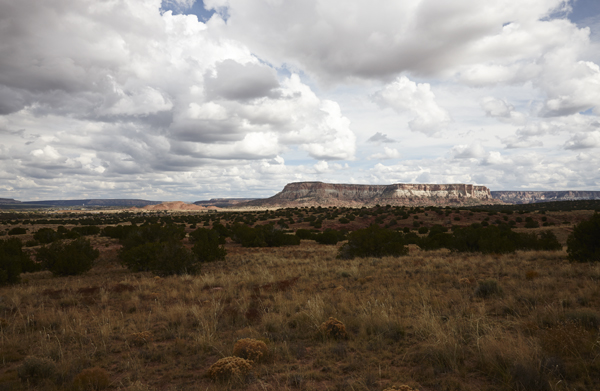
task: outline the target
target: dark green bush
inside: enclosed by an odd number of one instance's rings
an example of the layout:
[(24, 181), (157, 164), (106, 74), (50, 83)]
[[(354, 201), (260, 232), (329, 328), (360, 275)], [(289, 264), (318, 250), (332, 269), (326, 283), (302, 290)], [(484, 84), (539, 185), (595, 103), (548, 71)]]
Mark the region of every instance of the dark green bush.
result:
[(163, 226), (159, 224), (153, 224), (125, 229), (128, 233), (126, 237), (119, 242), (123, 245), (119, 252), (119, 258), (122, 264), (132, 271), (150, 271), (158, 275), (188, 274), (196, 274), (199, 270), (198, 260), (181, 242), (185, 234), (184, 227), (173, 224)]
[(73, 227), (70, 232), (74, 232), (82, 236), (88, 236), (95, 235), (99, 234), (101, 230), (98, 226), (92, 225), (87, 225), (89, 226)]
[(525, 224), (525, 228), (539, 228), (539, 222), (534, 220), (530, 220), (532, 221), (527, 221)]
[(595, 213), (589, 220), (583, 221), (575, 226), (572, 233), (569, 236), (567, 240), (567, 251), (569, 260), (577, 262), (600, 262), (600, 213)]
[(231, 229), (233, 233), (232, 237), (234, 241), (238, 242), (244, 247), (276, 247), (288, 245), (300, 245), (300, 238), (296, 235), (287, 234), (280, 229), (275, 228), (274, 224), (259, 225), (254, 228), (241, 224), (235, 224)]
[(383, 228), (376, 225), (371, 225), (370, 227), (363, 229), (356, 230), (348, 235), (348, 243), (344, 244), (339, 250), (338, 257), (344, 259), (351, 259), (357, 257), (372, 257), (395, 256), (408, 255), (408, 249), (404, 244), (404, 239), (401, 233)]
[(315, 241), (320, 244), (331, 245), (335, 245), (340, 241), (345, 239), (345, 235), (337, 230), (330, 229), (326, 229), (323, 233), (313, 235)]
[(420, 234), (424, 234), (428, 233), (429, 229), (430, 228), (425, 227), (421, 227), (418, 229), (418, 233)]
[(100, 232), (101, 236), (106, 236), (114, 239), (118, 239), (121, 241), (125, 239), (130, 233), (139, 228), (137, 225), (134, 224), (130, 225), (105, 226)]
[(295, 235), (299, 237), (300, 239), (309, 240), (314, 240), (313, 233), (311, 230), (305, 229), (298, 229), (297, 231), (296, 229)]
[(16, 227), (14, 228), (13, 228), (8, 231), (8, 235), (20, 235), (28, 233), (26, 228)]
[(219, 260), (224, 260), (226, 255), (226, 250), (222, 245), (224, 241), (224, 238), (222, 239), (217, 231), (203, 228), (198, 228), (190, 234), (190, 239), (194, 244), (192, 251), (196, 256), (199, 262), (211, 262)]
[(37, 261), (41, 263), (43, 268), (51, 271), (54, 275), (58, 275), (62, 276), (83, 274), (91, 269), (95, 261), (99, 256), (99, 251), (93, 248), (88, 239), (79, 238), (69, 243), (58, 241), (54, 242), (49, 246), (45, 246), (39, 249), (36, 254)]
[(33, 238), (42, 244), (48, 244), (56, 241), (60, 239), (62, 235), (50, 228), (41, 228), (34, 234)]
[(21, 240), (17, 238), (10, 238), (9, 240), (0, 240), (0, 286), (5, 285), (18, 283), (20, 280), (20, 274), (23, 272), (30, 272), (38, 270), (39, 268), (30, 258), (28, 254), (22, 251), (23, 246)]

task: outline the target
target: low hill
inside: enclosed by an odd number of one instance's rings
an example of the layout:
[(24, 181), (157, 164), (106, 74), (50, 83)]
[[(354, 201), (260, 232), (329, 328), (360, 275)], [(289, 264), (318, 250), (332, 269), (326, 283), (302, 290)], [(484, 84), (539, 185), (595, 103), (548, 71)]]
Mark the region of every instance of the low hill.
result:
[(177, 201), (173, 202), (164, 202), (159, 204), (153, 205), (149, 205), (139, 208), (140, 209), (152, 211), (166, 210), (171, 211), (198, 211), (217, 210), (220, 208), (212, 206), (206, 207), (198, 205), (185, 203), (181, 201)]

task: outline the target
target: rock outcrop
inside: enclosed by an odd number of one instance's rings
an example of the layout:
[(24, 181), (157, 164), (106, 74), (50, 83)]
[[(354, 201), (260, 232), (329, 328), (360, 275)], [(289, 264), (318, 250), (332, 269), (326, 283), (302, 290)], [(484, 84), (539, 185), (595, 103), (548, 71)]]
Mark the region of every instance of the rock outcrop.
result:
[(544, 202), (559, 201), (592, 200), (600, 200), (600, 191), (492, 191), (491, 194), (494, 198), (510, 204), (524, 204)]
[(450, 205), (472, 205), (502, 203), (492, 198), (490, 191), (487, 187), (468, 184), (402, 184), (380, 185), (333, 184), (318, 182), (299, 182), (287, 184), (281, 192), (270, 198), (251, 201), (240, 205), (251, 207), (285, 207), (308, 206), (334, 206), (357, 207), (379, 205), (437, 205), (441, 206)]

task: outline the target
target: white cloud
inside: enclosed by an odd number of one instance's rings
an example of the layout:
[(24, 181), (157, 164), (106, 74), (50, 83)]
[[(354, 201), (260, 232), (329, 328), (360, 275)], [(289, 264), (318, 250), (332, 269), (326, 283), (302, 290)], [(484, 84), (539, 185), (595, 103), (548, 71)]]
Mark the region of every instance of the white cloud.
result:
[(485, 150), (482, 145), (478, 143), (463, 145), (457, 145), (452, 148), (451, 153), (454, 159), (467, 159), (480, 158), (485, 155)]
[(576, 150), (583, 149), (587, 149), (600, 147), (600, 131), (596, 131), (594, 132), (585, 134), (579, 133), (576, 134), (567, 141), (564, 146), (565, 149)]
[(435, 101), (435, 97), (428, 83), (416, 83), (410, 80), (405, 76), (401, 76), (394, 81), (372, 95), (373, 101), (383, 108), (389, 107), (400, 113), (408, 111), (413, 115), (413, 119), (408, 123), (411, 130), (421, 132), (430, 135), (434, 135), (444, 129), (450, 121), (450, 117), (447, 111), (438, 106)]
[(498, 99), (491, 97), (486, 97), (481, 101), (481, 105), (487, 116), (493, 117), (498, 119), (504, 122), (515, 124), (524, 124), (528, 118), (524, 114), (519, 112), (515, 110), (514, 106), (510, 104), (503, 100)]
[(394, 148), (384, 147), (382, 152), (374, 154), (369, 157), (369, 160), (382, 160), (395, 159), (399, 159), (401, 156), (397, 149)]

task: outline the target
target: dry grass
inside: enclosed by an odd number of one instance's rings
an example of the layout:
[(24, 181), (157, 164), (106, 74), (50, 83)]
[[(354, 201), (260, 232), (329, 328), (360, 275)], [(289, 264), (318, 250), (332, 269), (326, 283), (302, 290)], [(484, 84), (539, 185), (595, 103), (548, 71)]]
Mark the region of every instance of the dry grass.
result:
[[(204, 266), (201, 275), (158, 278), (142, 273), (133, 274), (107, 261), (84, 276), (56, 278), (46, 272), (24, 275), (25, 284), (0, 289), (0, 390), (68, 390), (93, 367), (109, 375), (108, 389), (149, 390), (218, 390), (234, 388), (256, 390), (383, 390), (406, 383), (414, 390), (600, 390), (600, 349), (598, 328), (600, 324), (600, 265), (568, 264), (565, 252), (527, 252), (499, 256), (437, 252), (418, 252), (399, 258), (336, 260), (336, 247), (303, 242), (300, 247), (247, 249), (229, 245), (227, 261)], [(255, 362), (252, 370), (239, 360), (239, 375), (225, 374), (239, 358), (228, 357), (231, 352), (241, 355), (240, 342), (257, 340), (244, 356)], [(30, 356), (55, 370), (51, 374), (37, 375), (22, 368)], [(321, 338), (327, 324), (342, 325), (348, 338)], [(478, 294), (481, 284), (491, 284), (491, 294)]]

